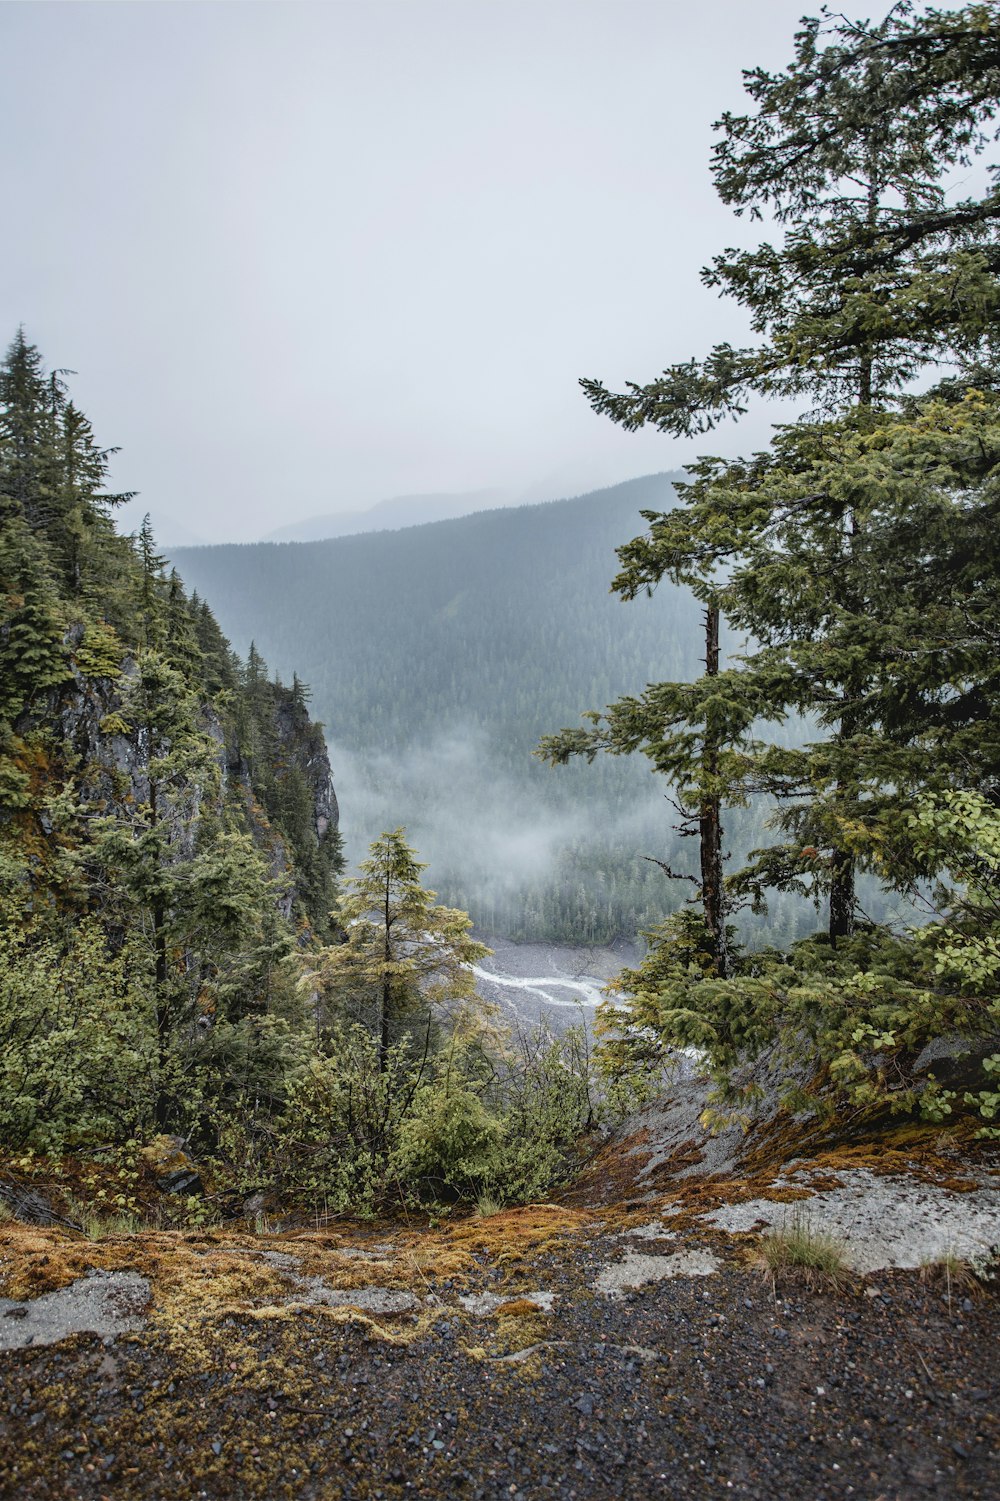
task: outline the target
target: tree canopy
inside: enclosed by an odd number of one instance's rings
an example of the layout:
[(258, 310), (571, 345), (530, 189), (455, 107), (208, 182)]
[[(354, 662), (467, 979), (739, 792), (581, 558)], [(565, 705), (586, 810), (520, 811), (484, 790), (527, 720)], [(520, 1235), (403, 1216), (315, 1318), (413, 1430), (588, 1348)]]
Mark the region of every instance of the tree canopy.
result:
[[(764, 913), (769, 892), (796, 890), (827, 900), (829, 944), (849, 946), (858, 923), (866, 924), (854, 879), (859, 867), (904, 892), (934, 870), (928, 847), (914, 840), (913, 810), (962, 786), (996, 797), (999, 781), (995, 652), (998, 373), (995, 342), (1000, 281), (996, 168), (980, 197), (953, 201), (951, 179), (995, 140), (1000, 23), (994, 7), (917, 11), (901, 3), (876, 25), (825, 15), (802, 23), (789, 69), (744, 74), (753, 111), (723, 116), (712, 168), (720, 196), (738, 212), (772, 220), (782, 239), (716, 256), (702, 278), (748, 310), (758, 343), (740, 350), (721, 344), (700, 360), (671, 365), (655, 381), (612, 394), (597, 380), (582, 383), (594, 408), (630, 429), (649, 424), (674, 435), (703, 432), (744, 411), (750, 395), (802, 396), (812, 404), (799, 421), (780, 425), (768, 450), (743, 460), (706, 457), (691, 467), (674, 512), (643, 512), (650, 530), (618, 550), (623, 568), (612, 586), (628, 600), (666, 580), (684, 583), (746, 639), (744, 649), (693, 683), (657, 683), (541, 745), (548, 759), (641, 750), (674, 782), (683, 813), (718, 805), (771, 798), (780, 835), (717, 888), (718, 863), (701, 861), (709, 987), (688, 1007), (682, 973), (657, 955), (632, 981), (661, 996), (667, 1031), (716, 1038), (728, 1064), (753, 1005), (711, 985), (730, 984), (724, 937), (728, 914), (745, 900)], [(729, 1020), (722, 1029), (680, 1019), (707, 1013), (715, 995)], [(687, 919), (659, 936), (689, 953), (692, 933)], [(778, 743), (768, 728), (791, 718), (800, 728), (797, 744)]]

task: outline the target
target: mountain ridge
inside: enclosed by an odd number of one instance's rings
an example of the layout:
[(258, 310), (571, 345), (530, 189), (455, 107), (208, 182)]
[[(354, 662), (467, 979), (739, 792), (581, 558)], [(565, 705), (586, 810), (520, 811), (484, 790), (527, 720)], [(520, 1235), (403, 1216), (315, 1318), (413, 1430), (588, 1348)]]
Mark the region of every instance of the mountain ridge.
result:
[(540, 737), (648, 681), (685, 680), (697, 674), (701, 611), (690, 592), (665, 584), (649, 598), (625, 606), (608, 587), (619, 566), (615, 549), (646, 527), (640, 512), (670, 509), (673, 477), (665, 472), (564, 499), (496, 509), (418, 526), (309, 543), (238, 543), (176, 551), (173, 560), (189, 585), (210, 599), (229, 637), (244, 651), (253, 640), (279, 674), (298, 672), (311, 686), (316, 717), (325, 724), (352, 855), (382, 830), (404, 824), (430, 867), (430, 881), (448, 903), (470, 911), (481, 929), (511, 938), (604, 944), (651, 925), (680, 900), (678, 890), (645, 855), (683, 863), (688, 857), (645, 758), (603, 758), (554, 770), (532, 756)]

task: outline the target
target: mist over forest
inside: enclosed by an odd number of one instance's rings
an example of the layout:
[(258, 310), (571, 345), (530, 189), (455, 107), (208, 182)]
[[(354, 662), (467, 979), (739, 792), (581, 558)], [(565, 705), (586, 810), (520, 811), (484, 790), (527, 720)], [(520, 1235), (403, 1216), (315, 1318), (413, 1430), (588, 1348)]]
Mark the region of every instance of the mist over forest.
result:
[[(645, 757), (602, 758), (553, 769), (532, 754), (541, 736), (652, 681), (694, 679), (699, 669), (701, 610), (688, 591), (664, 583), (648, 598), (625, 604), (608, 590), (617, 568), (616, 546), (644, 528), (640, 510), (670, 508), (672, 477), (661, 473), (564, 501), (487, 512), (407, 529), (299, 544), (252, 544), (176, 550), (172, 559), (189, 587), (208, 599), (237, 650), (256, 649), (287, 684), (296, 672), (312, 689), (311, 711), (326, 726), (348, 860), (356, 861), (381, 830), (405, 824), (443, 901), (469, 910), (482, 930), (513, 938), (605, 943), (658, 922), (689, 894), (654, 862), (693, 872), (695, 853), (674, 829), (678, 818)], [(775, 923), (790, 937), (813, 918), (811, 910), (781, 895), (774, 906)], [(762, 831), (766, 809), (730, 816), (731, 835), (745, 847)]]

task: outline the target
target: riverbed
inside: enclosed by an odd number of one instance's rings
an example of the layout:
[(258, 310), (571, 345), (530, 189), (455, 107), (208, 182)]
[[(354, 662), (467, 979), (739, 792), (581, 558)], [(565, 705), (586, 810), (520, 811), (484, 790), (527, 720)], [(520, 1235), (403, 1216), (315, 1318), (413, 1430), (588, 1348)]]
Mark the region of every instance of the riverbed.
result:
[(499, 1007), (510, 1026), (529, 1030), (541, 1024), (557, 1032), (578, 1024), (590, 1028), (606, 984), (624, 967), (636, 964), (642, 955), (638, 944), (622, 941), (605, 948), (532, 943), (519, 945), (508, 939), (476, 934), (494, 950), (493, 955), (474, 967), (479, 995)]

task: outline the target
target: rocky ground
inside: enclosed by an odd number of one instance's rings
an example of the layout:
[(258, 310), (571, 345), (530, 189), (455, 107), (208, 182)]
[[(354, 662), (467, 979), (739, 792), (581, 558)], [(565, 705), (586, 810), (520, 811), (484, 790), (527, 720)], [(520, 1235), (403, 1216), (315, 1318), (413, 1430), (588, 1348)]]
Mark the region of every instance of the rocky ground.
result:
[[(960, 1137), (895, 1126), (875, 1136), (824, 1140), (778, 1120), (754, 1132), (705, 1135), (697, 1125), (698, 1086), (691, 1081), (605, 1146), (561, 1202), (427, 1224), (325, 1225), (252, 1233), (248, 1227), (87, 1239), (68, 1230), (9, 1221), (0, 1228), (0, 1494), (12, 1497), (383, 1498), (466, 1495), (471, 1498), (741, 1497), (994, 1498), (1000, 1488), (1000, 1302), (986, 1271), (1000, 1236), (1000, 1162)], [(838, 1281), (797, 1270), (760, 1270), (761, 1231), (793, 1221), (833, 1228), (844, 1253)]]

